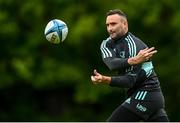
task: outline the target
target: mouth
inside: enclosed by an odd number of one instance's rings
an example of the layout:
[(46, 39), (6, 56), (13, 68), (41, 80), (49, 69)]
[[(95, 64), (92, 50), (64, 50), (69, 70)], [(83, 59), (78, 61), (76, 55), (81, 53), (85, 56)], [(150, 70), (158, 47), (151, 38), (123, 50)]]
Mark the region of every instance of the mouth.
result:
[(115, 35), (115, 32), (111, 32), (110, 35), (111, 36)]
[(113, 31), (109, 32), (110, 35), (114, 34), (116, 32), (111, 32)]

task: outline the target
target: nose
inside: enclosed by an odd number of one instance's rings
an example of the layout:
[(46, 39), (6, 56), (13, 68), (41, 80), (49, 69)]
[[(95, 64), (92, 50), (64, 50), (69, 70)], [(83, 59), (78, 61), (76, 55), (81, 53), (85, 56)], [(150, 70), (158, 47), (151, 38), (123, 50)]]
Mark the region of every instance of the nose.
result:
[(112, 32), (113, 30), (112, 26), (109, 25), (107, 28), (108, 32)]

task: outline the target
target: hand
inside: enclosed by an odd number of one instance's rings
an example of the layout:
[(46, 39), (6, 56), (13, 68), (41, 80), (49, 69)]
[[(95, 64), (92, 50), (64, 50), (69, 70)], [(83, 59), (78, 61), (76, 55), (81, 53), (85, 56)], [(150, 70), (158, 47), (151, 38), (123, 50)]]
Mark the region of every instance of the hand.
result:
[(149, 58), (151, 58), (156, 52), (157, 54), (157, 49), (156, 51), (154, 47), (150, 47), (152, 48), (146, 48), (142, 50), (140, 50), (138, 54), (136, 55), (138, 56), (133, 57), (128, 59), (128, 63), (131, 65), (133, 65), (141, 63), (149, 60)]
[(103, 79), (102, 75), (95, 70), (94, 71), (94, 77), (92, 74), (91, 79), (93, 83), (93, 84), (97, 84), (102, 82), (102, 77)]
[(111, 77), (105, 76), (102, 75), (95, 70), (94, 71), (94, 75), (91, 76), (91, 81), (92, 79), (93, 84), (104, 84), (102, 83), (106, 84), (110, 84), (111, 80)]

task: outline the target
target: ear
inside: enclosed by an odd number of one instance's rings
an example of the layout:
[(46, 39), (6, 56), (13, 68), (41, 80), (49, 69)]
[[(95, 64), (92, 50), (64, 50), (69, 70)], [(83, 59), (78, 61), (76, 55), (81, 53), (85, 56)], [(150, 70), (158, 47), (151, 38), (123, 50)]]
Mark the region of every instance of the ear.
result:
[(122, 23), (126, 26), (128, 26), (128, 22), (126, 21), (125, 21)]

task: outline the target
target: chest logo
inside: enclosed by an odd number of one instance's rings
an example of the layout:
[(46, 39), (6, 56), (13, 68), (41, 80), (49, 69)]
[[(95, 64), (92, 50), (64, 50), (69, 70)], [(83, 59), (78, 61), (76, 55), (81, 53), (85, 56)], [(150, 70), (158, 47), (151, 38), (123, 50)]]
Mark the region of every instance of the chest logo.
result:
[(125, 58), (125, 51), (121, 51), (119, 54), (119, 55), (121, 58)]

